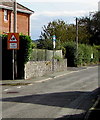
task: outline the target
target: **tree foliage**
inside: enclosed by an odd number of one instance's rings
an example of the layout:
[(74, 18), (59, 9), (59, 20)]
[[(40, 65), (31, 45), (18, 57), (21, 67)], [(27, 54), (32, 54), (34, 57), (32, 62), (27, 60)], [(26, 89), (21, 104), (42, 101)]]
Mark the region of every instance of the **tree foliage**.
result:
[(53, 35), (57, 36), (56, 37), (56, 49), (61, 49), (62, 47), (61, 43), (65, 42), (67, 39), (67, 33), (66, 35), (67, 29), (67, 24), (62, 20), (59, 20), (55, 21), (49, 22), (47, 26), (44, 25), (43, 30), (41, 33), (40, 38), (39, 42), (38, 40), (37, 48), (49, 49), (49, 50), (53, 49), (53, 41), (52, 38), (53, 40)]
[[(84, 43), (85, 44), (89, 42), (88, 40), (90, 36), (90, 35), (87, 30), (85, 25), (84, 27), (82, 24), (78, 24), (78, 42), (80, 43)], [(68, 24), (67, 31), (67, 42), (72, 41), (74, 41), (75, 43), (76, 39), (76, 25), (72, 24), (70, 24), (69, 26)]]
[(55, 35), (56, 35), (56, 39), (60, 41), (65, 41), (67, 38), (66, 34), (67, 28), (67, 24), (62, 20), (56, 20), (58, 21), (49, 22), (47, 26), (47, 28), (44, 24), (43, 31), (42, 33), (41, 31), (41, 35), (40, 38), (43, 39), (51, 39), (52, 41), (52, 36)]
[(89, 42), (87, 42), (91, 45), (95, 44), (96, 45), (100, 45), (100, 12), (97, 12), (90, 17), (84, 17), (79, 20), (79, 24), (80, 24), (85, 27), (89, 35), (89, 39), (88, 37)]
[[(56, 49), (62, 49), (63, 44), (67, 44), (66, 43), (71, 41), (76, 42), (76, 25), (72, 24), (68, 24), (62, 20), (54, 20), (56, 21), (49, 22), (47, 26), (45, 24), (44, 26), (40, 36), (40, 40), (38, 41), (37, 48), (49, 49), (53, 49), (53, 43), (52, 38), (54, 34), (56, 37)], [(83, 17), (78, 19), (78, 42), (81, 44), (87, 44), (91, 45), (95, 44), (96, 45), (100, 45), (100, 12), (96, 12), (98, 13), (93, 14), (93, 16), (89, 17)]]
[[(49, 22), (47, 26), (44, 25), (43, 30), (41, 33), (40, 40), (38, 41), (37, 48), (49, 49), (53, 49), (52, 36), (55, 35), (57, 40), (56, 41), (56, 49), (62, 49), (62, 44), (66, 43), (67, 42), (74, 41), (75, 43), (76, 39), (76, 25), (72, 24), (68, 24), (66, 23), (62, 20), (58, 20), (50, 22)], [(78, 29), (79, 36), (78, 34), (79, 39), (79, 43), (89, 43), (89, 39), (90, 35), (88, 31), (87, 30), (87, 29), (86, 25), (83, 25), (83, 21), (82, 23), (81, 21), (78, 27), (79, 31)]]

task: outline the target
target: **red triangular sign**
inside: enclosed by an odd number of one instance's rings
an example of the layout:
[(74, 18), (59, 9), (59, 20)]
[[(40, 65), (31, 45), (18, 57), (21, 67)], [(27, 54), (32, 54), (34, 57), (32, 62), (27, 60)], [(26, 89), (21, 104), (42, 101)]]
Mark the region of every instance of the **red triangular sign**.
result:
[(10, 41), (14, 42), (17, 41), (15, 36), (13, 35), (12, 34)]

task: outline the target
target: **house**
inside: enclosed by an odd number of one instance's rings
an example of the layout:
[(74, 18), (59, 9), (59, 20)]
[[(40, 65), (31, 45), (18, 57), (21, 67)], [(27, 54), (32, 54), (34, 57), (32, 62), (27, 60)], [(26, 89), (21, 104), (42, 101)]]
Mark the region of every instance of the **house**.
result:
[[(13, 0), (0, 0), (0, 33), (4, 33), (13, 32), (14, 25), (13, 22), (14, 16), (13, 12), (13, 8), (14, 4), (13, 5)], [(35, 12), (22, 5), (18, 3), (17, 4), (17, 32), (20, 33), (27, 35), (30, 35), (30, 15), (34, 13)]]
[(100, 11), (100, 0), (98, 3), (98, 11)]

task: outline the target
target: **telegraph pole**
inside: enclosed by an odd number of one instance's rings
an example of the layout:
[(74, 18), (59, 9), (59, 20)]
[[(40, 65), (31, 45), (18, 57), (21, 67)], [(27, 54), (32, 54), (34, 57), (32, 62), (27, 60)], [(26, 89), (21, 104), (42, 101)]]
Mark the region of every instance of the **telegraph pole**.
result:
[[(16, 33), (17, 31), (17, 5), (16, 0), (13, 0), (13, 12), (14, 16), (13, 21), (13, 32)], [(17, 75), (17, 65), (15, 60), (16, 54), (16, 50), (13, 49), (12, 51), (13, 53), (13, 62), (12, 60), (13, 64), (13, 81), (15, 79), (15, 75)]]
[(76, 40), (77, 52), (78, 50), (78, 18), (76, 16)]
[(18, 32), (17, 31), (17, 5), (16, 0), (14, 0), (14, 33)]

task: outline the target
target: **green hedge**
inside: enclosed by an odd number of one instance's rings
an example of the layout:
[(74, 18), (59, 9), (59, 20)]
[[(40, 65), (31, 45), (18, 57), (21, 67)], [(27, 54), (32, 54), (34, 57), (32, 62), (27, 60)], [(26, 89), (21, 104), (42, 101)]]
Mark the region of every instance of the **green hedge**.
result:
[(73, 42), (69, 42), (65, 44), (64, 45), (64, 46), (66, 50), (65, 58), (67, 58), (67, 62), (68, 66), (77, 66), (75, 65), (77, 60), (76, 58), (77, 56), (76, 57), (77, 52), (75, 43)]
[[(24, 64), (29, 61), (31, 52), (32, 52), (32, 41), (30, 37), (31, 36), (24, 35), (20, 35), (19, 38), (20, 42), (19, 40), (19, 50), (17, 50), (18, 54), (19, 57), (20, 55), (20, 59), (23, 63), (24, 61)], [(7, 35), (0, 35), (0, 36), (2, 40), (2, 49), (5, 50), (6, 50), (6, 52), (10, 51), (12, 50), (7, 50)]]
[[(87, 64), (91, 62), (91, 54), (93, 53), (92, 48), (93, 47), (83, 44), (79, 44), (79, 48), (81, 49), (81, 54), (78, 54), (78, 57), (82, 56), (82, 60), (81, 64), (87, 63), (85, 64)], [(78, 49), (78, 51), (79, 51), (79, 50)]]
[(29, 61), (32, 50), (32, 41), (30, 37), (31, 36), (22, 35), (21, 34), (19, 38), (20, 40), (20, 46), (18, 52), (19, 56), (19, 60), (20, 58), (24, 64), (28, 62)]
[[(66, 49), (66, 53), (65, 57), (67, 58), (68, 62), (68, 66), (74, 66), (85, 65), (89, 64), (96, 63), (99, 61), (99, 56), (98, 51), (95, 47), (83, 44), (79, 44), (78, 46), (78, 50), (77, 51), (76, 44), (73, 42), (69, 42), (64, 45), (64, 46)], [(93, 58), (91, 57), (92, 55), (93, 53)]]
[[(18, 75), (16, 78), (17, 79), (19, 78), (20, 79), (24, 77), (24, 64), (29, 61), (31, 52), (32, 50), (32, 41), (29, 36), (21, 35), (19, 37), (19, 50), (15, 51), (17, 52), (16, 62), (17, 60), (17, 69), (18, 67), (17, 71)], [(0, 37), (2, 41), (2, 63), (3, 79), (12, 79), (12, 50), (8, 50), (7, 47), (7, 37), (9, 36), (5, 35), (0, 35)], [(6, 73), (6, 77), (5, 75)]]

